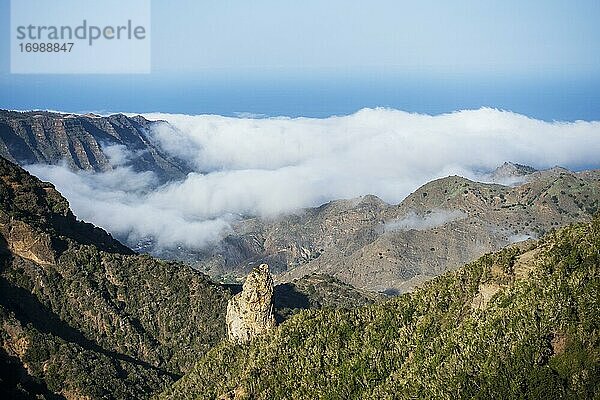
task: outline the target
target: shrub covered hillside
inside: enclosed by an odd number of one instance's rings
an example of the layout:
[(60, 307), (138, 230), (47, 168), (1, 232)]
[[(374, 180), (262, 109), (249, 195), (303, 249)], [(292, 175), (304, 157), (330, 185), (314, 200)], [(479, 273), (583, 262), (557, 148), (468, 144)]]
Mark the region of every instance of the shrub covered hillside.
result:
[(230, 296), (229, 291), (185, 265), (134, 254), (101, 229), (76, 220), (66, 200), (49, 184), (41, 182), (17, 166), (0, 157), (0, 398), (16, 398), (40, 395), (49, 398), (146, 398), (152, 393), (162, 390), (190, 368), (200, 356), (225, 337), (225, 307)]
[[(161, 261), (148, 256), (135, 254), (101, 229), (77, 220), (70, 210), (68, 203), (51, 185), (40, 181), (19, 167), (0, 157), (0, 399), (39, 398), (127, 399), (146, 398), (165, 389), (189, 369), (210, 349), (226, 337), (225, 320), (227, 302), (237, 287), (217, 285), (204, 275), (181, 263)], [(373, 302), (374, 298), (330, 277), (315, 276), (275, 287), (275, 309), (281, 321), (301, 308), (353, 306)]]
[(486, 256), (454, 272), (438, 277), (416, 292), (381, 303), (347, 310), (309, 310), (300, 312), (285, 322), (272, 333), (245, 346), (223, 342), (205, 355), (191, 371), (162, 394), (161, 398), (287, 399), (500, 398), (554, 399), (561, 398), (600, 399), (600, 218), (596, 217), (591, 223), (571, 226), (550, 234), (529, 248), (511, 248)]

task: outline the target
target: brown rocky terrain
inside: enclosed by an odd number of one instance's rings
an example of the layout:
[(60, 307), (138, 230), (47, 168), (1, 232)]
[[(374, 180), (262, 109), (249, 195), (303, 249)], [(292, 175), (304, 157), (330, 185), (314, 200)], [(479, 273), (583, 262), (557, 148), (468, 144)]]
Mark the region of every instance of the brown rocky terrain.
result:
[(313, 273), (326, 273), (359, 288), (390, 293), (404, 292), (432, 277), (471, 261), (487, 252), (495, 251), (512, 243), (538, 237), (544, 233), (572, 222), (589, 220), (600, 204), (600, 170), (573, 172), (560, 167), (538, 172), (528, 167), (506, 164), (491, 177), (500, 180), (508, 179), (523, 181), (515, 186), (476, 182), (457, 176), (446, 177), (427, 183), (397, 205), (391, 205), (372, 195), (356, 199), (333, 201), (318, 207), (273, 220), (249, 219), (239, 223), (234, 234), (225, 238), (219, 247), (206, 254), (187, 255), (188, 259), (197, 257), (199, 268), (214, 276), (234, 277), (245, 273), (254, 265), (267, 262), (276, 274), (275, 281), (284, 282)]
[(0, 156), (21, 165), (37, 163), (54, 164), (65, 162), (71, 168), (98, 172), (110, 170), (114, 166), (105, 148), (116, 145), (125, 146), (130, 158), (126, 163), (138, 171), (154, 171), (162, 181), (183, 178), (188, 171), (184, 163), (165, 154), (149, 139), (148, 130), (154, 125), (164, 123), (160, 121), (149, 121), (140, 116), (130, 117), (120, 114), (103, 117), (92, 114), (78, 115), (39, 111), (23, 112), (0, 110)]

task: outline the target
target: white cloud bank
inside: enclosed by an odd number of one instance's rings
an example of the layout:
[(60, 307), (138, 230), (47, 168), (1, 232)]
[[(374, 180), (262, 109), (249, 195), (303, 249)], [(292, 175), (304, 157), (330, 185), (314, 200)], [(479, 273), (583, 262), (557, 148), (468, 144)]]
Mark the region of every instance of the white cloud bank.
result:
[[(183, 182), (176, 182), (157, 188), (150, 174), (136, 174), (125, 166), (117, 167), (115, 171), (100, 174), (74, 173), (63, 167), (33, 166), (27, 168), (41, 178), (53, 182), (70, 201), (76, 214), (122, 237), (127, 236), (132, 240), (148, 236), (154, 236), (162, 247), (180, 243), (199, 248), (215, 241), (230, 229), (230, 223), (241, 215), (275, 216), (340, 198), (351, 198), (372, 193), (391, 203), (397, 203), (421, 185), (435, 178), (455, 174), (473, 178), (508, 161), (544, 168), (560, 165), (576, 169), (600, 165), (600, 122), (545, 122), (514, 113), (483, 108), (433, 116), (388, 109), (365, 109), (351, 115), (321, 119), (305, 118), (239, 118), (208, 115), (193, 116), (166, 114), (147, 114), (146, 118), (166, 120), (171, 124), (155, 130), (152, 135), (165, 151), (189, 161), (199, 172), (190, 174)], [(110, 154), (119, 166), (128, 160), (120, 147)]]

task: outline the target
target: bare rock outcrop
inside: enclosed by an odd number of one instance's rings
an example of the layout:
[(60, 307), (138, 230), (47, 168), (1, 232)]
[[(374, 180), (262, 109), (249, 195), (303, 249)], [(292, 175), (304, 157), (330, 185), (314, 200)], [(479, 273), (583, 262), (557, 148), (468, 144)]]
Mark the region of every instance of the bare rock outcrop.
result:
[(52, 244), (52, 240), (49, 234), (36, 230), (31, 226), (21, 221), (12, 219), (4, 213), (0, 211), (0, 252), (8, 250), (18, 256), (32, 261), (41, 265), (52, 264), (56, 263), (56, 253), (53, 248)]
[(227, 308), (226, 321), (229, 339), (233, 341), (246, 342), (257, 336), (267, 332), (275, 327), (275, 323), (272, 300), (273, 294), (273, 280), (267, 264), (263, 264), (254, 268), (248, 276), (243, 286), (243, 290), (229, 300)]

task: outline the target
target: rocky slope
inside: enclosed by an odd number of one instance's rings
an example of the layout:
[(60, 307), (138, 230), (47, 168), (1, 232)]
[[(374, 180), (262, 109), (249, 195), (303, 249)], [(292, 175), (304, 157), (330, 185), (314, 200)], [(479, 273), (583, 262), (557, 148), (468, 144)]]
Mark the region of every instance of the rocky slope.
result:
[[(140, 116), (130, 117), (120, 114), (103, 117), (92, 114), (81, 115), (65, 114), (41, 111), (21, 112), (0, 110), (0, 156), (22, 165), (37, 163), (53, 164), (65, 162), (72, 168), (93, 171), (106, 171), (122, 163), (130, 165), (137, 171), (154, 171), (162, 181), (183, 178), (189, 170), (183, 162), (168, 156), (149, 139), (148, 130), (153, 126), (164, 122), (147, 120)], [(118, 147), (121, 157), (124, 150), (128, 159), (110, 159), (115, 155), (106, 149)]]
[(314, 399), (318, 398), (389, 399), (470, 398), (537, 399), (545, 398), (596, 399), (600, 389), (600, 215), (591, 222), (571, 226), (549, 234), (537, 243), (522, 244), (485, 256), (470, 264), (431, 280), (421, 288), (383, 303), (349, 310), (315, 310), (303, 311), (286, 321), (269, 334), (244, 345), (225, 341), (206, 354), (191, 371), (161, 395), (160, 399)]
[(512, 243), (537, 237), (555, 228), (572, 222), (589, 220), (600, 205), (600, 171), (573, 172), (560, 168), (534, 172), (531, 168), (506, 164), (493, 175), (497, 178), (525, 179), (524, 183), (513, 186), (475, 182), (454, 175), (427, 183), (397, 205), (387, 204), (375, 196), (366, 196), (358, 199), (333, 201), (316, 208), (274, 220), (248, 219), (236, 226), (235, 233), (225, 238), (218, 248), (204, 253), (166, 253), (165, 257), (181, 257), (189, 261), (200, 260), (198, 267), (210, 275), (227, 277), (243, 275), (254, 265), (267, 262), (276, 274), (275, 281), (284, 282), (313, 273), (326, 273), (359, 288), (390, 293), (404, 292), (435, 276), (473, 260), (487, 252), (498, 250)]
[(4, 359), (22, 368), (21, 382), (37, 384), (49, 392), (68, 398), (139, 398), (159, 389), (187, 370), (196, 358), (225, 336), (224, 311), (230, 294), (226, 289), (209, 281), (207, 277), (181, 264), (159, 261), (146, 256), (136, 255), (100, 229), (76, 220), (63, 197), (51, 185), (43, 183), (4, 159), (0, 159), (0, 345)]
[(490, 173), (488, 177), (491, 182), (507, 185), (509, 186), (523, 183), (527, 181), (527, 177), (537, 171), (537, 170), (529, 166), (519, 164), (510, 162), (506, 162)]
[[(0, 398), (68, 398), (103, 399), (144, 398), (164, 388), (186, 371), (215, 344), (226, 338), (226, 304), (239, 287), (214, 284), (206, 276), (183, 264), (157, 260), (145, 255), (138, 255), (122, 245), (103, 230), (77, 220), (70, 210), (67, 202), (50, 184), (41, 182), (19, 167), (0, 157)], [(374, 300), (332, 278), (311, 277), (274, 288), (275, 311), (280, 321), (302, 309), (327, 305), (366, 304)]]

